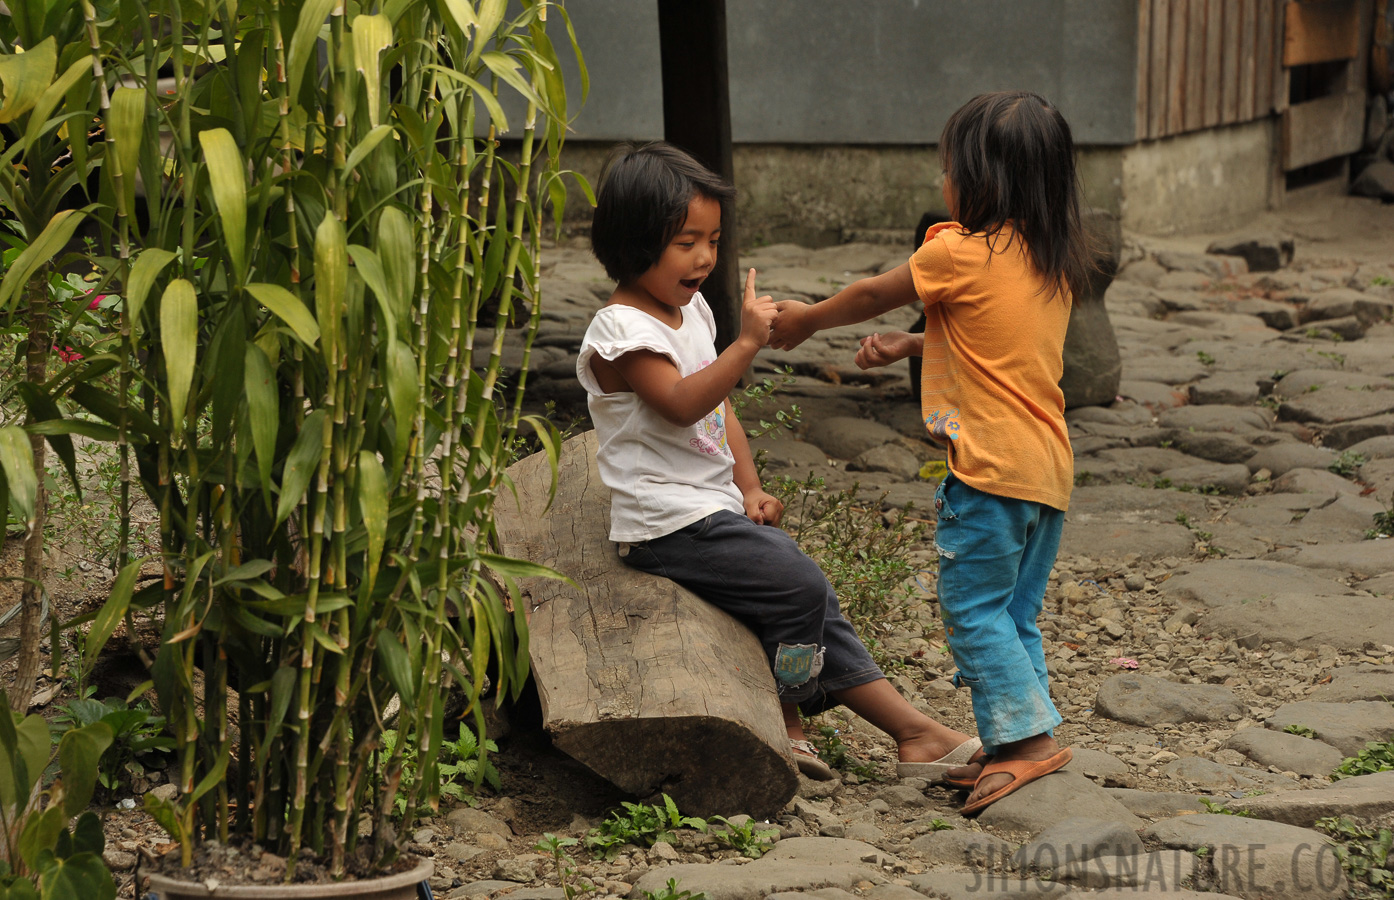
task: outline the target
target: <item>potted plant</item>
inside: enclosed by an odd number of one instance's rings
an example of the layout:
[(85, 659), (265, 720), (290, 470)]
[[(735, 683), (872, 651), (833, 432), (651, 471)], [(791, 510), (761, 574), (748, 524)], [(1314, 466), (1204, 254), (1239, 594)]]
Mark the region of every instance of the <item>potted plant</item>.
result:
[[(304, 881), (313, 861), (332, 880), (383, 876), (411, 886), (430, 869), (402, 862), (392, 813), (404, 782), (407, 816), (437, 803), (444, 695), (452, 687), (464, 689), (480, 736), (486, 668), (501, 696), (519, 689), (527, 671), (526, 621), (506, 595), (514, 577), (544, 570), (491, 554), (492, 506), (516, 447), (529, 351), (539, 320), (538, 261), (546, 201), (559, 223), (566, 194), (558, 159), (567, 122), (567, 99), (551, 31), (571, 31), (563, 7), (538, 0), (395, 0), (361, 7), (336, 0), (252, 0), (204, 5), (177, 0), (102, 12), (83, 0), (100, 75), (101, 236), (109, 252), (97, 260), (120, 299), (119, 349), (88, 361), (68, 396), (78, 413), (101, 420), (122, 461), (122, 513), (129, 514), (128, 486), (139, 486), (159, 513), (159, 558), (130, 558), (122, 531), (122, 562), (109, 598), (92, 619), (83, 653), (89, 665), (121, 625), (138, 638), (146, 610), (161, 632), (147, 643), (154, 689), (175, 741), (172, 803), (146, 797), (146, 808), (178, 842), (183, 896), (231, 894), (208, 842), (260, 847), (277, 880)], [(535, 441), (555, 457), (557, 436), (548, 421), (532, 418)], [(391, 708), (398, 738), (386, 752), (380, 739)], [(414, 748), (413, 777), (403, 780), (404, 747)], [(521, 355), (511, 371), (502, 363), (506, 346)], [(161, 900), (182, 894), (160, 880)]]

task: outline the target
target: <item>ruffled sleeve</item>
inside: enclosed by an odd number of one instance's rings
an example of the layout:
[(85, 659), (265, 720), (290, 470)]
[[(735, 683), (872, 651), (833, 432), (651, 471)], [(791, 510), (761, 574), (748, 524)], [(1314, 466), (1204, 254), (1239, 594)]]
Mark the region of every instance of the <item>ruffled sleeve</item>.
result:
[(595, 379), (591, 370), (591, 359), (597, 355), (608, 361), (612, 361), (627, 353), (639, 350), (647, 350), (667, 356), (677, 368), (680, 364), (670, 336), (671, 332), (651, 317), (632, 308), (618, 305), (603, 308), (596, 313), (586, 332), (577, 361), (577, 379), (589, 394), (602, 396), (606, 393)]

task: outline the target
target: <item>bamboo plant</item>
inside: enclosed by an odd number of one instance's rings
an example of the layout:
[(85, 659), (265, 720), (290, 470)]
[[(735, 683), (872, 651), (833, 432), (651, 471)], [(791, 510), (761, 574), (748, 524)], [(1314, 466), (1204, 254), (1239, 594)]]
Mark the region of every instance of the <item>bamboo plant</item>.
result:
[[(556, 463), (556, 433), (546, 420), (521, 414), (529, 350), (540, 319), (539, 253), (548, 207), (559, 223), (567, 191), (558, 162), (569, 109), (554, 35), (559, 29), (580, 62), (564, 7), (541, 0), (391, 0), (366, 5), (339, 0), (133, 0), (99, 14), (90, 0), (79, 0), (91, 39), (100, 127), (101, 195), (95, 209), (105, 250), (98, 262), (121, 296), (118, 350), (90, 360), (69, 394), (74, 409), (102, 421), (121, 458), (121, 508), (141, 489), (159, 512), (160, 557), (132, 558), (122, 526), (120, 573), (86, 638), (83, 661), (90, 663), (117, 629), (148, 610), (163, 626), (150, 672), (174, 738), (176, 801), (147, 800), (147, 808), (180, 844), (184, 866), (200, 839), (245, 837), (287, 858), (287, 880), (304, 852), (324, 858), (335, 876), (381, 871), (398, 853), (391, 820), (409, 744), (417, 770), (405, 792), (408, 812), (437, 803), (446, 691), (463, 689), (482, 733), (481, 695), (490, 681), (501, 697), (519, 689), (527, 671), (527, 633), (521, 605), (509, 602), (513, 578), (542, 570), (492, 554), (492, 512), (524, 423)], [(522, 366), (506, 371), (502, 357), (510, 339), (522, 344)], [(399, 738), (388, 753), (379, 741), (391, 708)]]

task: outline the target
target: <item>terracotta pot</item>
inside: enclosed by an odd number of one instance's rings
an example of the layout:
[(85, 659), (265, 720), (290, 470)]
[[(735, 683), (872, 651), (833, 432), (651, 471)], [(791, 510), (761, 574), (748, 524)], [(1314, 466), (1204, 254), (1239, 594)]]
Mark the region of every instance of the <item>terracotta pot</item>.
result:
[(269, 900), (321, 900), (326, 897), (341, 900), (418, 900), (417, 885), (430, 877), (433, 871), (433, 860), (423, 858), (412, 870), (369, 880), (315, 884), (301, 884), (219, 885), (210, 890), (204, 883), (184, 881), (157, 874), (150, 875), (149, 891), (162, 900)]

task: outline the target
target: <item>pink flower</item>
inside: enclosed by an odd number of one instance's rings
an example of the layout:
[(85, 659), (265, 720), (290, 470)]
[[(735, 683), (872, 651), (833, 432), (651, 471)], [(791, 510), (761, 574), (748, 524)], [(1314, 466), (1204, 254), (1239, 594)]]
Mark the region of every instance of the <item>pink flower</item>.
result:
[(101, 301), (105, 298), (106, 294), (97, 294), (91, 301), (88, 307), (88, 310), (97, 309)]
[(1126, 669), (1139, 669), (1139, 664), (1136, 659), (1125, 657), (1118, 657), (1110, 660), (1110, 663)]
[(60, 350), (56, 345), (52, 348), (63, 362), (74, 362), (83, 359), (83, 354), (74, 350), (70, 347), (66, 346)]

